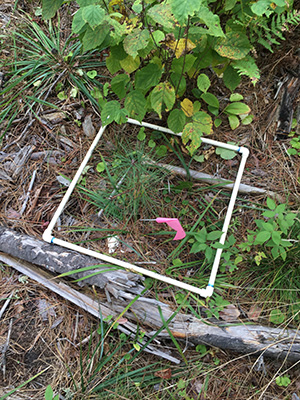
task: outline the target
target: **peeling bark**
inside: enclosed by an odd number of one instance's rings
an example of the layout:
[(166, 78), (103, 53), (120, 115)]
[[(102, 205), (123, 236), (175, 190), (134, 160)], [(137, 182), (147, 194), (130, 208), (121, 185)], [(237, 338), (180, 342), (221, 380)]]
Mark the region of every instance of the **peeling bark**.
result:
[(117, 288), (125, 289), (132, 293), (139, 293), (145, 288), (137, 282), (144, 280), (142, 276), (123, 270), (116, 270), (112, 265), (112, 271), (107, 271), (108, 267), (100, 267), (101, 263), (100, 260), (79, 253), (74, 251), (68, 250), (56, 245), (47, 243), (43, 241), (17, 232), (4, 227), (0, 227), (0, 251), (10, 255), (32, 263), (43, 267), (51, 271), (59, 274), (85, 267), (92, 266), (97, 266), (97, 269), (80, 273), (70, 275), (74, 280), (100, 270), (106, 270), (106, 272), (101, 273), (90, 278), (85, 279), (83, 284), (93, 284), (103, 289), (109, 283)]

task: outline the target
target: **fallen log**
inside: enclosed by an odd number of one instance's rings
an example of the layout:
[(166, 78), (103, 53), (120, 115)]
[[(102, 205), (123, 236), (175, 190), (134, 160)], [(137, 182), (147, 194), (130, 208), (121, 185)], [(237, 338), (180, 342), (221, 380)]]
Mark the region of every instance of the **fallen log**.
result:
[[(157, 330), (162, 329), (156, 339), (164, 339), (169, 338), (169, 333), (165, 330), (161, 315), (165, 321), (170, 320), (168, 326), (174, 337), (195, 344), (203, 344), (245, 354), (260, 355), (276, 359), (282, 359), (294, 362), (300, 362), (300, 334), (298, 330), (274, 328), (240, 322), (236, 324), (228, 324), (218, 321), (213, 322), (199, 319), (194, 316), (180, 312), (176, 314), (169, 305), (159, 301), (141, 296), (133, 303), (125, 314), (128, 322), (122, 325), (122, 329), (128, 329), (128, 332), (132, 332), (136, 322), (144, 328), (147, 337), (151, 338)], [(36, 239), (6, 229), (0, 228), (0, 251), (7, 253), (17, 253), (19, 258), (22, 258), (22, 254), (26, 254), (27, 262), (32, 254), (32, 262), (36, 264), (44, 259), (43, 265), (51, 265), (51, 270), (55, 270), (56, 263), (58, 268), (57, 272), (61, 273), (63, 268), (61, 258), (57, 255), (66, 252), (66, 250), (56, 249), (56, 245), (49, 245)], [(140, 277), (135, 278), (130, 274), (128, 280), (136, 285), (120, 285), (118, 280), (113, 280), (113, 276), (127, 271), (110, 271), (109, 280), (100, 282), (102, 286), (107, 292), (112, 294), (107, 301), (100, 301), (96, 302), (92, 299), (84, 298), (79, 292), (75, 291), (80, 301), (76, 304), (96, 316), (100, 307), (102, 314), (116, 316), (123, 312), (125, 308), (136, 296), (135, 292), (141, 293), (142, 284), (137, 283)], [(16, 265), (24, 265), (14, 257), (9, 257), (4, 254), (0, 255), (1, 260), (17, 269)], [(26, 263), (27, 275), (36, 281), (39, 274), (34, 266)], [(80, 265), (84, 265), (84, 259), (89, 263), (93, 262), (88, 257), (68, 251), (70, 257), (78, 264), (76, 256), (80, 257)], [(50, 285), (50, 274), (47, 280), (42, 272), (44, 277), (42, 284), (54, 290)], [(19, 248), (12, 249), (12, 243), (19, 243)], [(103, 278), (106, 273), (89, 279)], [(126, 275), (122, 275), (123, 283), (127, 283)], [(75, 289), (65, 289), (70, 293)], [(37, 252), (43, 246), (43, 252)], [(66, 255), (62, 255), (63, 259), (68, 259)], [(57, 285), (66, 285), (62, 283), (56, 282)], [(8, 248), (4, 243), (9, 243)], [(35, 271), (31, 275), (30, 270)]]
[(91, 270), (87, 272), (75, 273), (70, 276), (73, 278), (78, 279), (97, 271), (104, 271), (96, 275), (83, 281), (86, 284), (93, 284), (103, 289), (109, 283), (117, 288), (125, 289), (133, 293), (139, 293), (145, 288), (138, 283), (143, 280), (142, 276), (135, 274), (131, 272), (119, 269), (117, 271), (115, 267), (100, 266), (99, 260), (61, 247), (53, 244), (49, 244), (41, 240), (17, 232), (5, 227), (0, 227), (0, 251), (10, 255), (43, 267), (51, 271), (59, 274), (79, 269), (84, 267), (95, 266), (95, 270)]

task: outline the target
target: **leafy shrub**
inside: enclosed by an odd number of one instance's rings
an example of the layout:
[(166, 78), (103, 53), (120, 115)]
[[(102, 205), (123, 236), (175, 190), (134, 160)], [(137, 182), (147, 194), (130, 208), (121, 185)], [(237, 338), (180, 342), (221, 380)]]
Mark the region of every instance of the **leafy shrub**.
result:
[[(105, 64), (113, 76), (109, 91), (120, 99), (107, 101), (104, 94), (98, 97), (104, 123), (115, 121), (122, 124), (128, 116), (141, 121), (147, 112), (154, 111), (161, 118), (166, 116), (169, 128), (176, 132), (183, 132), (182, 139), (192, 154), (200, 146), (202, 134), (209, 135), (213, 130), (213, 119), (220, 114), (220, 106), (218, 98), (207, 90), (213, 85), (213, 73), (222, 78), (226, 86), (232, 91), (239, 85), (242, 75), (249, 77), (254, 85), (261, 76), (253, 55), (258, 42), (270, 50), (272, 45), (284, 38), (280, 30), (288, 28), (289, 24), (297, 24), (300, 19), (300, 14), (292, 10), (292, 2), (264, 0), (252, 1), (227, 0), (220, 2), (213, 0), (169, 0), (158, 3), (154, 0), (138, 0), (126, 2), (122, 0), (77, 0), (80, 9), (74, 14), (72, 29), (82, 42), (84, 52), (105, 45), (111, 49)], [(43, 0), (43, 15), (45, 19), (53, 17), (63, 1)], [(250, 109), (245, 104), (244, 112), (229, 113), (228, 105), (224, 111), (229, 117), (230, 124), (233, 129), (239, 125), (238, 115), (250, 113)], [(216, 124), (220, 125), (221, 119), (217, 118)], [(121, 108), (123, 102), (125, 109)]]

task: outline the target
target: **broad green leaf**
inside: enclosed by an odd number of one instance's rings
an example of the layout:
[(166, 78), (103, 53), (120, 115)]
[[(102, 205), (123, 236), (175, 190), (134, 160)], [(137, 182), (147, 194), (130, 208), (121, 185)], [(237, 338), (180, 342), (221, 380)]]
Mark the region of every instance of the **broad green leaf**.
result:
[(223, 232), (217, 231), (213, 231), (209, 233), (208, 232), (207, 239), (208, 240), (215, 240), (219, 239), (222, 235)]
[(270, 1), (268, 0), (258, 0), (251, 5), (251, 9), (253, 13), (259, 16), (261, 16), (269, 11)]
[(195, 51), (198, 53), (202, 53), (205, 49), (207, 45), (207, 29), (206, 31), (203, 27), (197, 26), (191, 26), (189, 29), (189, 37), (192, 42), (195, 43), (196, 47)]
[(243, 100), (244, 97), (241, 94), (237, 93), (233, 93), (232, 95), (231, 93), (230, 100), (231, 102), (235, 102), (238, 101)]
[(284, 322), (285, 318), (285, 313), (284, 315), (280, 309), (275, 309), (273, 310), (272, 310), (269, 317), (269, 321), (272, 323), (276, 324), (280, 324)]
[(138, 29), (134, 29), (130, 34), (126, 36), (123, 42), (124, 49), (126, 52), (128, 54), (134, 58), (138, 55), (138, 50), (144, 49), (147, 46), (150, 39), (150, 35), (148, 30), (146, 29), (142, 30)]
[(57, 11), (63, 3), (63, 0), (43, 0), (42, 3), (42, 15), (45, 20), (50, 19), (55, 16), (55, 15)]
[(111, 46), (110, 49), (110, 55), (114, 57), (116, 59), (120, 61), (126, 59), (127, 55), (128, 56), (123, 47), (123, 45), (122, 43), (115, 46)]
[(179, 74), (185, 73), (189, 71), (193, 66), (195, 62), (196, 58), (196, 57), (191, 54), (187, 54), (185, 57), (182, 57), (178, 59), (175, 58), (172, 63), (172, 71), (173, 71)]
[(215, 118), (214, 125), (217, 129), (222, 123), (222, 120), (220, 118), (217, 118), (216, 120)]
[(249, 106), (243, 103), (239, 102), (235, 102), (230, 104), (224, 109), (224, 112), (227, 114), (239, 115), (242, 114), (246, 114), (250, 112), (251, 110)]
[(130, 74), (131, 73), (138, 69), (140, 65), (140, 59), (138, 56), (134, 58), (132, 56), (128, 55), (125, 59), (120, 60), (120, 64), (123, 69), (128, 73)]
[(209, 105), (213, 107), (218, 109), (219, 107), (219, 102), (216, 96), (210, 93), (203, 93), (201, 96), (202, 99)]
[(135, 85), (136, 89), (140, 89), (144, 91), (148, 91), (151, 87), (155, 86), (159, 83), (162, 73), (162, 71), (157, 64), (150, 63), (144, 67), (138, 70), (135, 75)]
[(208, 105), (208, 111), (215, 116), (218, 116), (219, 114), (219, 108), (218, 108)]
[(117, 59), (111, 54), (110, 56), (106, 58), (106, 66), (111, 74), (115, 74), (117, 72), (122, 68), (119, 60)]
[(155, 152), (158, 157), (164, 157), (167, 153), (167, 147), (164, 145), (160, 145), (156, 150), (156, 152)]
[(114, 121), (118, 123), (122, 123), (126, 122), (126, 112), (125, 110), (120, 108), (120, 104), (118, 101), (114, 100), (109, 102), (108, 102), (104, 105), (102, 111), (101, 110), (101, 115), (102, 125), (106, 125)]
[[(193, 155), (196, 150), (198, 149), (201, 144), (201, 139), (202, 133), (200, 124), (193, 122), (192, 123), (188, 123), (184, 128), (182, 134), (182, 141), (185, 146), (186, 144), (186, 147), (191, 155)], [(190, 142), (189, 146), (187, 144)]]
[(188, 16), (193, 16), (195, 12), (199, 10), (201, 2), (198, 0), (171, 0), (171, 5), (173, 14), (180, 24), (182, 24), (187, 20)]
[(211, 83), (209, 78), (205, 73), (204, 75), (203, 73), (199, 75), (197, 79), (197, 85), (199, 89), (200, 90), (205, 93), (207, 92), (208, 88), (209, 88)]
[(150, 148), (154, 148), (156, 145), (155, 141), (151, 139), (148, 141), (148, 145)]
[(105, 11), (102, 9), (100, 5), (92, 5), (82, 8), (82, 17), (85, 22), (89, 24), (89, 25), (93, 30), (99, 25), (103, 22), (103, 19), (105, 15)]
[(127, 91), (126, 90), (126, 86), (130, 79), (128, 75), (126, 74), (117, 74), (111, 81), (111, 88), (114, 93), (121, 99), (125, 97)]
[(178, 133), (182, 132), (183, 129), (186, 122), (186, 117), (184, 113), (181, 109), (173, 109), (170, 113), (167, 121), (169, 129), (171, 129), (173, 132)]
[(163, 105), (164, 103), (168, 110), (171, 110), (175, 102), (175, 91), (173, 86), (168, 82), (163, 82), (159, 84), (151, 91), (150, 98), (152, 108), (157, 112), (161, 119), (163, 109)]
[(228, 115), (228, 119), (231, 129), (234, 130), (240, 125), (240, 121), (239, 118), (235, 115)]
[(251, 80), (254, 86), (260, 78), (260, 73), (258, 68), (255, 62), (254, 58), (248, 55), (248, 56), (243, 59), (239, 60), (236, 60), (231, 63), (232, 67), (237, 70), (240, 75), (244, 75), (248, 76)]
[(213, 124), (211, 116), (207, 114), (208, 113), (201, 111), (199, 111), (195, 113), (193, 117), (193, 121), (198, 124), (200, 129), (201, 129), (201, 132), (207, 135), (209, 135), (213, 133), (212, 128)]
[(153, 21), (160, 25), (161, 25), (169, 31), (173, 29), (175, 25), (175, 22), (174, 17), (171, 12), (171, 8), (170, 4), (166, 4), (163, 3), (155, 5), (148, 10), (147, 15), (153, 19)]
[(53, 398), (53, 391), (51, 386), (49, 385), (48, 385), (45, 391), (45, 400), (52, 400)]
[(133, 3), (132, 8), (132, 10), (136, 13), (140, 13), (143, 9), (143, 7), (141, 3), (141, 0), (137, 0)]
[(240, 32), (229, 31), (224, 38), (219, 38), (216, 43), (214, 47), (215, 51), (223, 57), (235, 60), (240, 60), (244, 58), (248, 54), (251, 49), (251, 45), (246, 35)]
[(207, 244), (205, 243), (195, 242), (192, 247), (190, 251), (190, 253), (194, 254), (195, 253), (199, 253), (197, 252), (203, 251), (207, 248)]
[(271, 237), (273, 241), (276, 245), (279, 245), (281, 242), (281, 233), (277, 231), (273, 231), (271, 235)]
[(251, 114), (246, 116), (244, 115), (240, 115), (241, 120), (243, 125), (249, 125), (253, 120), (254, 116)]
[(271, 235), (272, 234), (268, 231), (262, 231), (258, 233), (255, 240), (254, 244), (262, 244), (266, 242), (266, 241), (270, 239)]
[(101, 26), (97, 26), (94, 30), (88, 26), (82, 40), (83, 46), (83, 52), (94, 49), (100, 46), (104, 41), (109, 33), (109, 27), (100, 25)]
[(81, 30), (86, 24), (85, 19), (84, 21), (82, 14), (83, 10), (81, 7), (75, 14), (72, 21), (72, 32), (78, 34)]
[(272, 233), (274, 229), (274, 227), (272, 223), (266, 222), (262, 222), (262, 227), (265, 228), (263, 229)]
[(205, 6), (201, 6), (197, 12), (197, 15), (204, 23), (208, 28), (208, 31), (207, 29), (203, 29), (203, 33), (206, 33), (212, 36), (219, 37), (223, 37), (225, 36), (220, 24), (220, 20), (218, 15), (215, 14), (206, 7)]
[(274, 200), (270, 198), (267, 198), (267, 205), (270, 210), (275, 210), (276, 206), (276, 204)]
[(218, 147), (217, 149), (216, 147), (216, 154), (222, 156), (220, 157), (226, 160), (230, 160), (234, 158), (235, 157), (237, 153), (234, 151)]
[(230, 65), (226, 68), (226, 69), (223, 74), (223, 80), (226, 87), (233, 92), (241, 82), (241, 78), (240, 76), (234, 68)]
[(147, 109), (146, 104), (147, 106), (147, 102), (142, 92), (138, 90), (133, 90), (127, 94), (125, 101), (125, 108), (127, 109), (129, 116), (140, 121), (143, 119), (146, 113)]
[(237, 2), (237, 0), (225, 0), (225, 4), (224, 9), (225, 11), (229, 11), (232, 10)]
[(155, 30), (152, 34), (152, 38), (153, 37), (155, 43), (158, 44), (159, 42), (164, 40), (165, 39), (165, 35), (163, 31), (159, 30)]

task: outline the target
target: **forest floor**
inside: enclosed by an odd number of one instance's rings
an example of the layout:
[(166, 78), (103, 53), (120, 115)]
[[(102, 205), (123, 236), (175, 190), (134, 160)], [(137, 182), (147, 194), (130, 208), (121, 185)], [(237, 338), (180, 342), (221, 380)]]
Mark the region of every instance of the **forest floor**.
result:
[[(109, 398), (132, 399), (136, 398), (213, 399), (284, 399), (297, 400), (300, 392), (299, 370), (284, 362), (265, 360), (263, 368), (257, 368), (257, 358), (229, 353), (215, 348), (205, 349), (202, 355), (194, 348), (187, 348), (185, 354), (188, 364), (179, 367), (144, 353), (129, 367), (131, 371), (154, 363), (157, 370), (171, 372), (168, 378), (155, 374), (164, 382), (161, 387), (155, 383), (145, 388), (128, 378), (122, 390), (87, 396), (74, 388), (74, 381), (79, 387), (83, 369), (88, 369), (88, 353), (97, 346), (101, 334), (98, 330), (90, 341), (79, 344), (98, 328), (97, 319), (2, 263), (0, 267), (0, 306), (11, 295), (9, 307), (0, 318), (0, 354), (5, 345), (12, 321), (9, 344), (0, 373), (0, 397), (37, 374), (42, 373), (8, 399), (43, 399), (46, 386), (50, 384), (60, 399)], [(188, 165), (190, 169), (226, 179), (235, 180), (238, 161), (221, 159), (209, 146), (199, 152), (204, 162), (189, 161), (189, 156), (178, 138), (160, 136), (148, 129), (144, 140), (138, 139), (140, 128), (129, 124), (121, 126), (111, 124), (106, 130), (89, 163), (89, 167), (69, 203), (55, 235), (105, 253), (109, 251), (107, 236), (118, 235), (119, 245), (114, 252), (115, 257), (153, 269), (165, 275), (171, 265), (168, 256), (177, 246), (167, 228), (140, 219), (153, 219), (168, 211), (168, 217), (179, 218), (185, 230), (192, 228), (199, 215), (192, 210), (202, 210), (216, 195), (216, 191), (204, 182), (195, 181), (189, 186), (183, 177), (144, 164), (145, 155), (155, 161), (180, 167)], [(46, 101), (59, 107), (54, 111), (46, 105), (41, 107), (38, 118), (21, 107), (10, 128), (4, 137), (0, 149), (0, 225), (40, 239), (65, 193), (65, 179), (72, 179), (90, 146), (92, 138), (101, 126), (100, 113), (87, 102), (72, 98), (60, 99), (52, 91)], [(284, 202), (293, 210), (299, 210), (300, 158), (287, 153), (291, 138), (278, 136), (277, 121), (283, 90), (275, 97), (280, 82), (289, 81), (295, 71), (299, 74), (299, 29), (292, 31), (273, 54), (262, 50), (257, 59), (262, 77), (255, 87), (245, 79), (237, 89), (254, 116), (252, 123), (232, 131), (226, 119), (210, 138), (223, 142), (232, 142), (247, 147), (250, 152), (241, 183), (276, 193), (275, 201)], [(231, 229), (243, 241), (266, 201), (267, 195), (239, 194), (234, 212)], [(234, 272), (223, 271), (236, 286), (219, 292), (223, 298), (247, 314), (253, 306), (260, 307), (263, 299), (253, 290), (246, 293), (240, 289), (239, 275), (234, 279)], [(229, 193), (218, 188), (218, 196), (208, 222), (215, 224), (225, 216)], [(114, 189), (102, 168), (103, 160), (120, 180), (126, 170), (127, 175), (121, 195), (109, 198)], [(0, 5), (0, 26), (6, 26), (7, 18), (13, 21), (11, 29), (20, 24), (18, 10), (14, 12), (12, 4), (8, 0)], [(178, 305), (173, 290), (160, 283), (148, 295), (174, 299), (174, 308)], [(0, 72), (5, 76), (7, 60), (11, 58), (10, 44), (2, 41), (0, 45)], [(197, 277), (196, 267), (182, 269), (174, 278), (182, 280)], [(105, 352), (117, 346), (120, 340), (117, 333), (111, 333), (106, 337)], [(183, 264), (202, 260), (200, 256), (182, 251), (178, 257)], [(220, 98), (228, 98), (228, 92), (215, 76), (214, 93)], [(291, 380), (286, 387), (275, 382), (279, 370)], [(258, 323), (268, 323), (268, 310), (259, 311)], [(33, 15), (32, 1), (23, 2), (24, 9)], [(144, 121), (158, 125), (165, 124), (149, 115)], [(35, 177), (27, 203), (24, 204), (33, 173)], [(111, 360), (108, 368), (116, 368), (119, 352)], [(300, 105), (298, 95), (294, 102), (295, 118)], [(98, 192), (99, 188), (106, 193), (95, 198), (88, 194)], [(109, 74), (102, 68), (103, 82), (109, 81)], [(133, 344), (125, 344), (120, 353), (128, 351)], [(196, 373), (193, 367), (201, 359), (202, 365)], [(103, 211), (101, 219), (96, 217), (102, 203)], [(155, 150), (167, 148), (166, 154), (161, 155)], [(247, 264), (239, 268), (247, 275)], [(41, 23), (40, 16), (34, 16), (36, 23)], [(200, 279), (207, 279), (207, 272)]]

